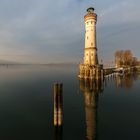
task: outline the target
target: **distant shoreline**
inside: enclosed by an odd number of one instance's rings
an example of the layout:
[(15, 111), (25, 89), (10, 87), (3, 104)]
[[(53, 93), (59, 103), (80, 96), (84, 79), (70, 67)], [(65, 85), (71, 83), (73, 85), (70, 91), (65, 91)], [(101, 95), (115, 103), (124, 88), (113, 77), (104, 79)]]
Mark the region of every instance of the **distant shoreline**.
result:
[(49, 63), (47, 64), (0, 64), (0, 66), (11, 65), (80, 65), (76, 63), (75, 64), (73, 63)]

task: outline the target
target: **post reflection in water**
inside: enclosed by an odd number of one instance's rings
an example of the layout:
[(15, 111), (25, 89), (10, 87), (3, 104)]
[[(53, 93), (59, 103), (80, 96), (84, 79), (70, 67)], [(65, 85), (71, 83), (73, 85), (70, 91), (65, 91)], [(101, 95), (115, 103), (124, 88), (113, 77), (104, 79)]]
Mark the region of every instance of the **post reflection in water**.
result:
[(54, 140), (63, 140), (62, 126), (54, 126)]
[(133, 86), (134, 82), (134, 81), (138, 80), (139, 74), (138, 73), (134, 73), (121, 75), (117, 73), (114, 73), (114, 74), (110, 76), (106, 76), (104, 80), (104, 87), (106, 88), (109, 83), (111, 82), (115, 83), (116, 88), (131, 88)]
[(120, 75), (116, 76), (115, 83), (117, 88), (123, 88), (121, 87), (130, 88), (133, 86), (133, 82), (137, 80), (138, 78), (138, 74), (128, 74), (130, 75), (118, 76)]
[(97, 139), (97, 132), (96, 134), (97, 128), (97, 116), (98, 94), (102, 92), (103, 90), (103, 81), (101, 80), (95, 80), (97, 81), (89, 80), (80, 80), (80, 89), (83, 93), (84, 97), (85, 111), (86, 127), (86, 139), (89, 140), (93, 140)]

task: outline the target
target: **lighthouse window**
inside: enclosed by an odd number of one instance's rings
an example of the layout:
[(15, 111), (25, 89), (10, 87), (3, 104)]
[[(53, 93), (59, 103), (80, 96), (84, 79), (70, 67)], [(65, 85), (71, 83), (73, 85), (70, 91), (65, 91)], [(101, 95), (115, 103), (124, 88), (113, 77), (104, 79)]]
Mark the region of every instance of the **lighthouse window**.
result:
[(88, 21), (87, 24), (88, 26)]
[(91, 25), (93, 23), (91, 20)]
[(88, 57), (88, 52), (87, 55)]
[(91, 43), (91, 46), (93, 46), (93, 43)]
[(88, 40), (88, 35), (87, 38)]

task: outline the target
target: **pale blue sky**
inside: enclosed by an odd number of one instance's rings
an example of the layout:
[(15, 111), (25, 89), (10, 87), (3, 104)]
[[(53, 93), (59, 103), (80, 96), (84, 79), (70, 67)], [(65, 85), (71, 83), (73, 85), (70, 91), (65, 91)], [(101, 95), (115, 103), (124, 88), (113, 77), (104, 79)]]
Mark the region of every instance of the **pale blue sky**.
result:
[(114, 52), (119, 49), (131, 49), (134, 55), (140, 59), (140, 46), (139, 48), (140, 40), (140, 1), (138, 0), (0, 0), (0, 60), (6, 60), (18, 62), (41, 63), (46, 63), (69, 62), (76, 63), (81, 62), (83, 57), (84, 39), (84, 22), (83, 17), (86, 13), (86, 8), (93, 6), (98, 16), (97, 29), (97, 45), (98, 49), (99, 59), (103, 59), (107, 61), (110, 59), (113, 60)]

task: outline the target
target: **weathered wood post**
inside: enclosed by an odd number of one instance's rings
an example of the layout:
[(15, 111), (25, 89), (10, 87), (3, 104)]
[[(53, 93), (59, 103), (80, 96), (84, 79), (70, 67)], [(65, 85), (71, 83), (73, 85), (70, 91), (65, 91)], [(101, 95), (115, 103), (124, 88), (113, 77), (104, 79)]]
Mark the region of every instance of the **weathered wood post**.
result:
[(62, 135), (62, 106), (63, 108), (62, 103), (62, 99), (63, 85), (62, 83), (54, 83), (54, 134), (55, 132), (54, 136), (54, 140), (62, 140), (63, 136)]
[(103, 65), (96, 65), (96, 80), (103, 80)]
[(62, 83), (58, 85), (58, 126), (61, 126), (62, 124), (62, 90), (63, 86)]
[(57, 109), (58, 103), (57, 100), (58, 102), (57, 97), (57, 88), (58, 84), (56, 83), (54, 83), (54, 126), (57, 126)]
[(62, 94), (63, 84), (61, 83), (54, 83), (54, 126), (61, 126), (62, 124)]

